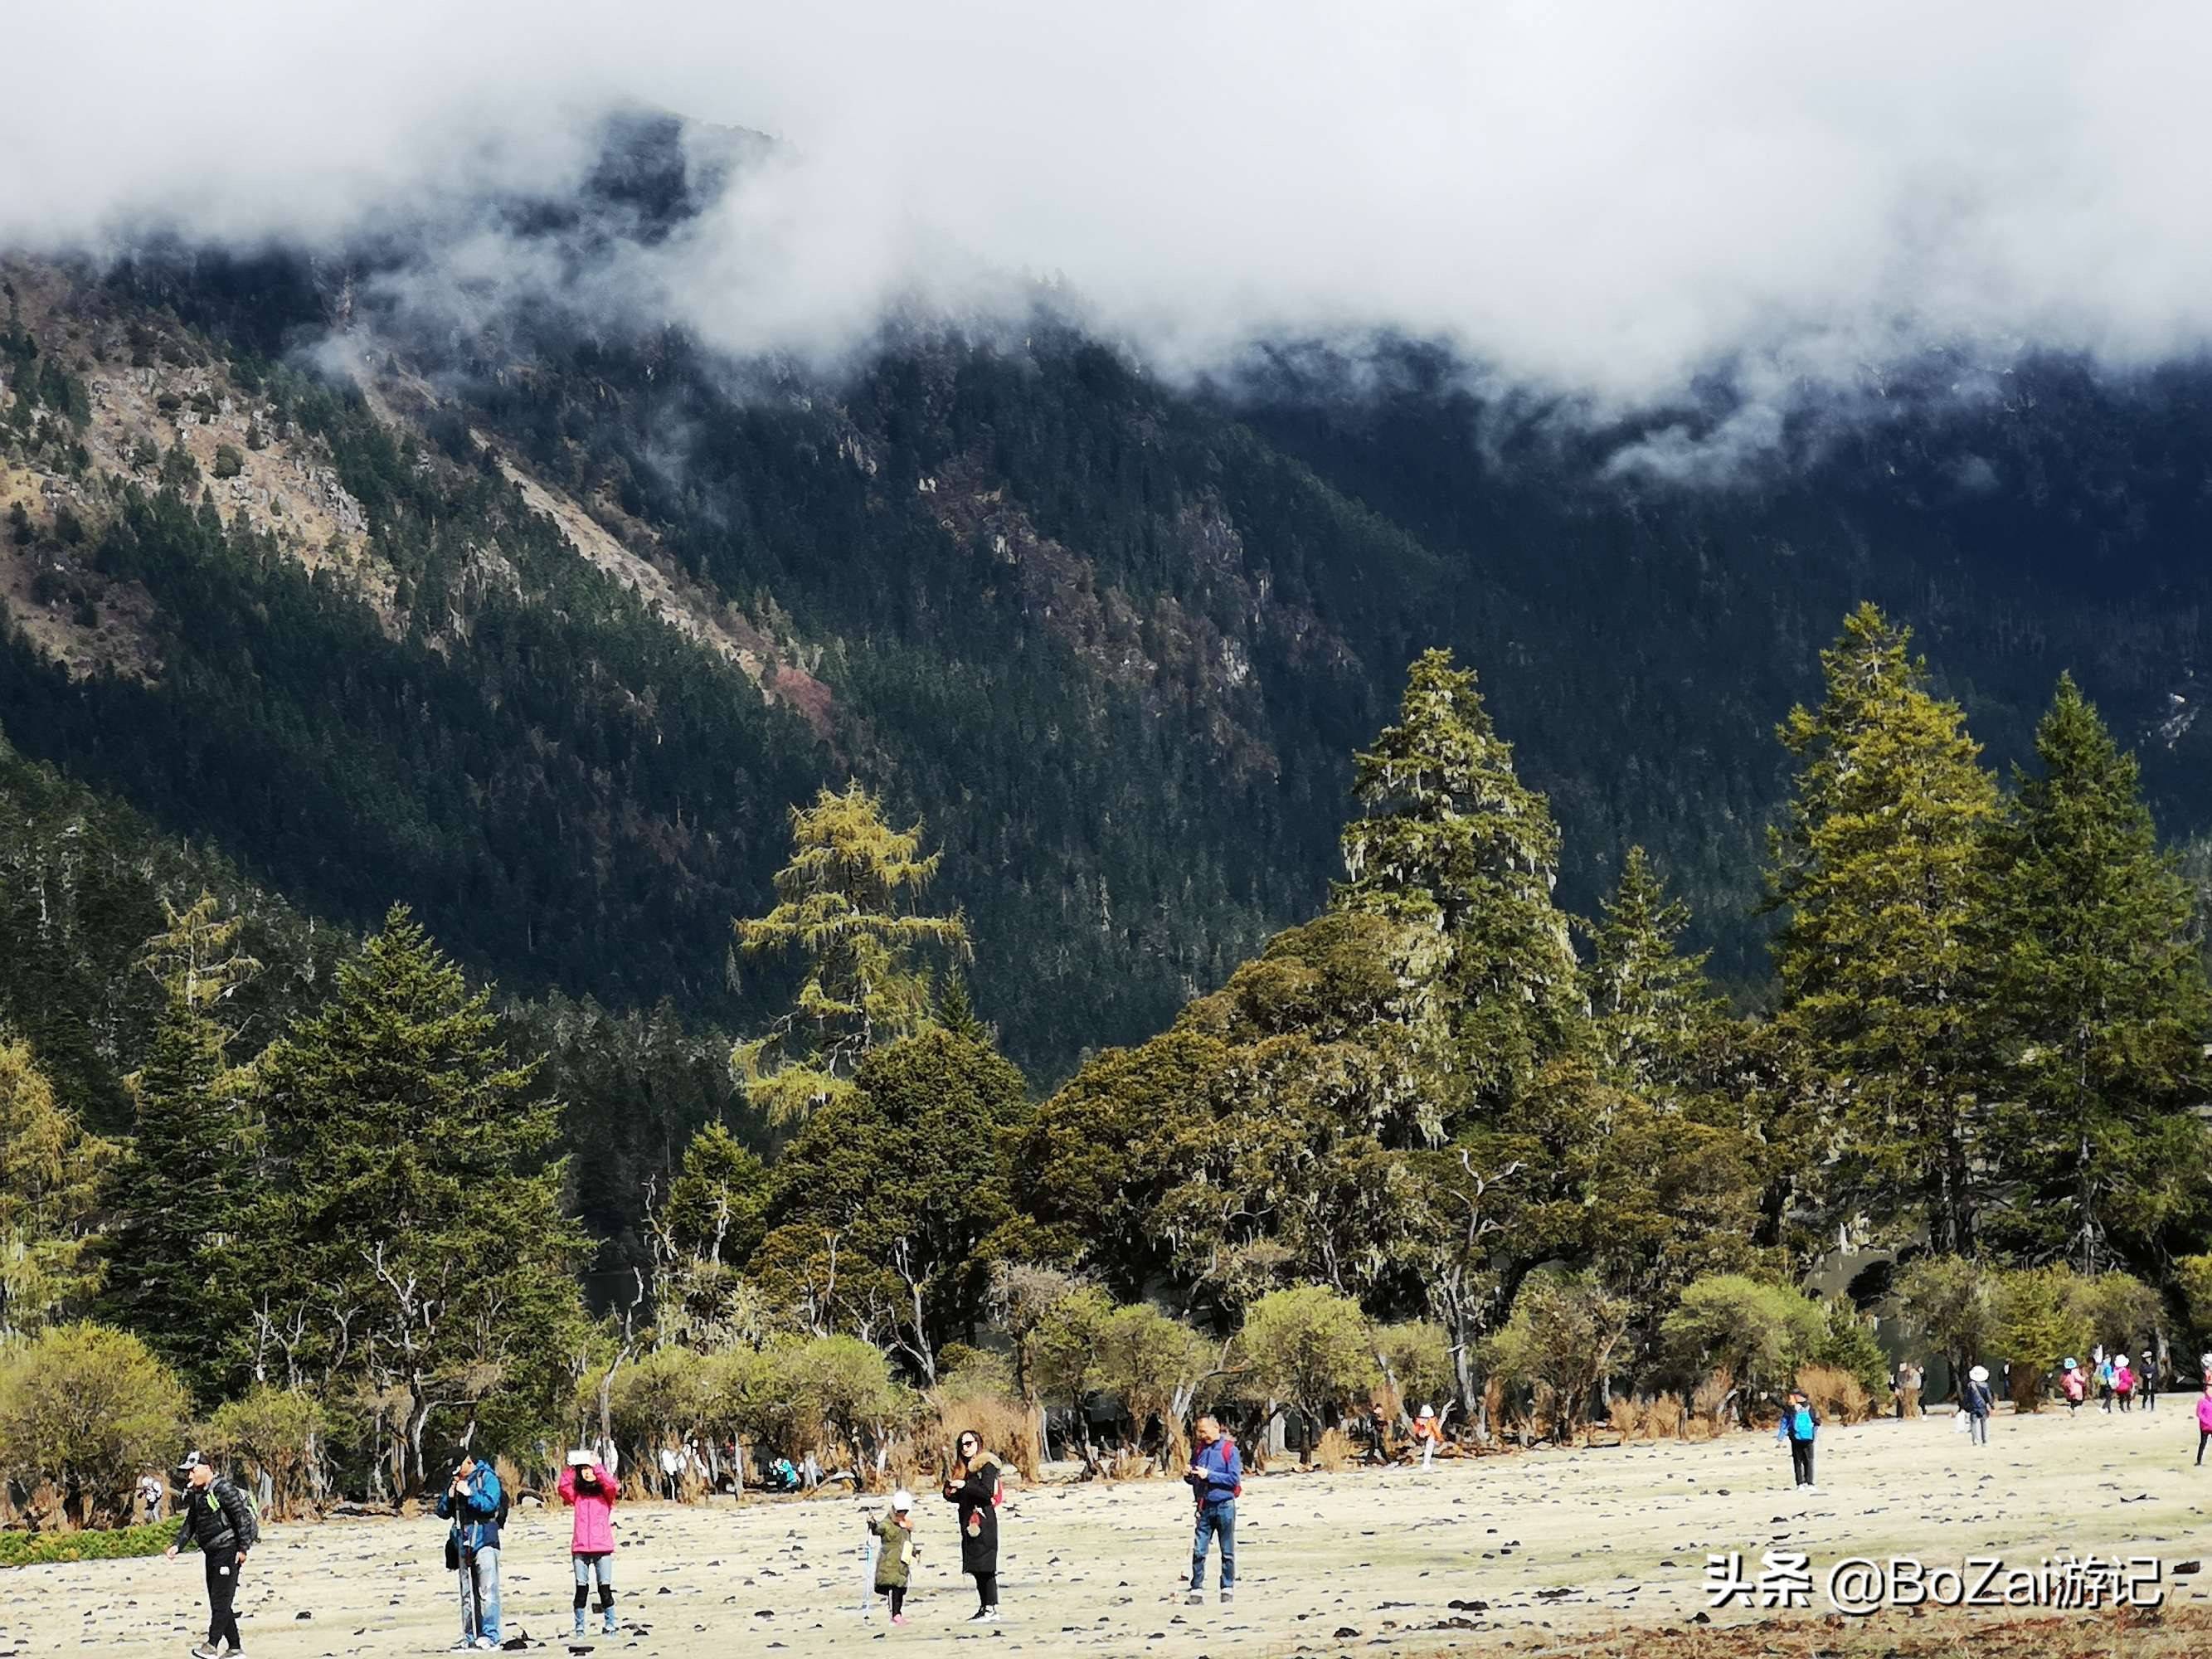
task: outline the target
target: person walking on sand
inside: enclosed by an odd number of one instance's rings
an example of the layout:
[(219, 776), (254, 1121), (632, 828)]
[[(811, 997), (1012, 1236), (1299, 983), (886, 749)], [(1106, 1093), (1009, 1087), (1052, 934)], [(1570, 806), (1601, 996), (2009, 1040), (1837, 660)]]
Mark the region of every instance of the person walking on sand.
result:
[(198, 1547), (204, 1557), (210, 1613), (209, 1635), (204, 1645), (190, 1650), (192, 1659), (216, 1659), (227, 1650), (233, 1659), (243, 1654), (242, 1642), (234, 1611), (238, 1582), (249, 1553), (258, 1542), (258, 1522), (250, 1504), (228, 1480), (217, 1476), (212, 1466), (196, 1451), (185, 1454), (178, 1471), (184, 1483), (177, 1533), (164, 1554), (173, 1560), (187, 1544)]
[(1413, 1437), (1421, 1450), (1420, 1468), (1425, 1471), (1430, 1470), (1443, 1439), (1441, 1422), (1433, 1406), (1424, 1405), (1417, 1414), (1413, 1431)]
[(2143, 1352), (2143, 1359), (2136, 1376), (2136, 1392), (2146, 1412), (2154, 1412), (2160, 1388), (2160, 1361), (2157, 1347), (2152, 1344), (2146, 1344)]
[(2111, 1358), (2100, 1345), (2093, 1352), (2100, 1412), (2108, 1414), (2112, 1411), (2113, 1367)]
[(983, 1449), (979, 1434), (963, 1430), (956, 1440), (955, 1455), (944, 1481), (943, 1496), (956, 1505), (962, 1536), (963, 1571), (975, 1579), (979, 1599), (978, 1609), (967, 1622), (997, 1623), (1000, 1620), (997, 1577), (998, 1523), (997, 1510), (1004, 1498), (1000, 1462)]
[(1196, 1510), (1188, 1604), (1202, 1604), (1206, 1556), (1212, 1540), (1218, 1539), (1220, 1601), (1225, 1606), (1234, 1601), (1236, 1573), (1236, 1503), (1242, 1492), (1243, 1468), (1239, 1449), (1215, 1417), (1202, 1414), (1193, 1425), (1195, 1446), (1185, 1479), (1192, 1487)]
[(2197, 1419), (2200, 1433), (2196, 1461), (2197, 1467), (2202, 1467), (2207, 1442), (2212, 1439), (2212, 1376), (2205, 1379), (2203, 1389), (2197, 1405)]
[(2069, 1417), (2077, 1413), (2086, 1396), (2086, 1388), (2081, 1370), (2075, 1359), (2069, 1357), (2064, 1360), (2061, 1381), (2062, 1394), (2069, 1407)]
[(497, 1474), (464, 1447), (456, 1455), (453, 1475), (435, 1509), (438, 1516), (452, 1521), (446, 1549), (447, 1565), (458, 1574), (462, 1634), (454, 1649), (496, 1650), (501, 1639), (501, 1553), (505, 1496)]
[(604, 1635), (615, 1636), (619, 1629), (613, 1609), (615, 1594), (612, 1558), (616, 1549), (611, 1517), (618, 1492), (612, 1474), (601, 1467), (591, 1449), (580, 1448), (570, 1452), (556, 1486), (561, 1501), (573, 1509), (571, 1549), (574, 1580), (573, 1637), (585, 1635), (587, 1599), (595, 1581)]
[(2122, 1353), (2114, 1358), (2112, 1376), (2112, 1393), (2120, 1411), (2124, 1413), (2130, 1410), (2135, 1388), (2136, 1377), (2128, 1355)]
[(1791, 1389), (1785, 1399), (1777, 1437), (1789, 1445), (1792, 1462), (1794, 1486), (1797, 1491), (1814, 1491), (1814, 1442), (1822, 1419), (1802, 1389)]
[(1967, 1381), (1960, 1391), (1960, 1409), (1967, 1414), (1970, 1436), (1974, 1444), (1986, 1446), (1988, 1443), (1988, 1423), (1993, 1407), (1993, 1399), (1989, 1386), (1989, 1374), (1986, 1367), (1978, 1364), (1969, 1370)]
[(913, 1494), (902, 1487), (892, 1494), (888, 1512), (868, 1523), (878, 1543), (872, 1586), (876, 1593), (888, 1596), (890, 1624), (901, 1627), (908, 1622), (902, 1610), (909, 1583), (908, 1553), (911, 1542)]
[(1895, 1383), (1899, 1421), (1917, 1419), (1922, 1415), (1921, 1398), (1924, 1382), (1924, 1374), (1922, 1367), (1910, 1359), (1899, 1363), (1897, 1368)]

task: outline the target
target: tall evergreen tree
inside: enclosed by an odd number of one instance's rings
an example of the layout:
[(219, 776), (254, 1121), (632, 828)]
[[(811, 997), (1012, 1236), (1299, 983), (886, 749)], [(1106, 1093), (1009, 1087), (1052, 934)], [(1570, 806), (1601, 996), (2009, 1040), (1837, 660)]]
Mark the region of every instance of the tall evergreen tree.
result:
[(386, 1468), (404, 1489), (426, 1473), (422, 1441), (434, 1413), (471, 1419), (495, 1387), (550, 1409), (564, 1341), (580, 1317), (574, 1273), (585, 1241), (562, 1205), (565, 1161), (550, 1157), (561, 1108), (533, 1091), (535, 1064), (514, 1061), (498, 1040), (488, 990), (470, 991), (461, 974), (399, 906), (339, 971), (331, 1001), (293, 1026), (263, 1060), (260, 1095), (268, 1129), (267, 1200), (254, 1238), (256, 1367), (283, 1382), (360, 1389), (374, 1397)]
[(1498, 737), (1471, 671), (1455, 668), (1449, 652), (1432, 648), (1413, 663), (1397, 720), (1355, 759), (1353, 792), (1360, 813), (1346, 826), (1340, 840), (1347, 879), (1337, 887), (1337, 904), (1432, 927), (1439, 943), (1433, 973), (1416, 972), (1429, 988), (1428, 1001), (1406, 1011), (1417, 1029), (1441, 1004), (1455, 1028), (1453, 1042), (1470, 1106), (1480, 1112), (1509, 1108), (1525, 1095), (1547, 1062), (1587, 1041), (1587, 1015), (1567, 919), (1553, 904), (1560, 836), (1542, 793), (1524, 787), (1514, 771), (1511, 745)]
[(1924, 1223), (1938, 1249), (1971, 1251), (1982, 1197), (1976, 1048), (1986, 1005), (1975, 933), (1984, 895), (1982, 837), (1997, 812), (1996, 791), (1955, 705), (1929, 693), (1924, 664), (1908, 653), (1910, 635), (1868, 604), (1848, 617), (1840, 639), (1820, 655), (1826, 690), (1819, 708), (1794, 708), (1778, 734), (1799, 764), (1785, 827), (1770, 831), (1769, 896), (1788, 917), (1774, 946), (1784, 1001), (1779, 1018), (1838, 1100), (1833, 1195), (1839, 1219), (1863, 1212), (1878, 1224)]
[(2160, 851), (2132, 754), (2123, 752), (2069, 676), (2063, 678), (2035, 737), (2041, 772), (2020, 774), (2014, 800), (1990, 840), (1995, 890), (1990, 938), (1996, 981), (1996, 1031), (2003, 1050), (1996, 1083), (2005, 1101), (1996, 1139), (2007, 1168), (2022, 1184), (2003, 1222), (2006, 1242), (2033, 1255), (2063, 1257), (2089, 1276), (2121, 1266), (2148, 1273), (2161, 1267), (2175, 1223), (2202, 1216), (2211, 1146), (2193, 1113), (2212, 1080), (2203, 1054), (2212, 1010), (2193, 925), (2193, 896), (2172, 860)]
[(222, 1032), (201, 1010), (173, 995), (164, 1007), (146, 1062), (134, 1080), (136, 1133), (113, 1185), (111, 1270), (104, 1301), (108, 1318), (137, 1334), (205, 1401), (222, 1391), (235, 1364), (246, 1282), (237, 1249), (244, 1217), (252, 1120), (247, 1082), (225, 1064)]
[(941, 855), (921, 853), (921, 830), (894, 830), (885, 820), (878, 799), (855, 781), (841, 793), (822, 789), (812, 806), (792, 809), (793, 856), (775, 879), (778, 902), (767, 916), (735, 922), (738, 940), (747, 953), (799, 950), (809, 962), (794, 1009), (760, 1037), (737, 1045), (732, 1066), (754, 1105), (777, 1122), (789, 1122), (848, 1092), (857, 1066), (876, 1045), (916, 1032), (931, 1021), (931, 975), (914, 959), (918, 947), (935, 945), (964, 957), (970, 946), (962, 915), (928, 915), (910, 908), (934, 878)]
[(1602, 920), (1590, 930), (1593, 950), (1583, 974), (1601, 1069), (1609, 1082), (1662, 1103), (1679, 1089), (1697, 1048), (1723, 1016), (1723, 1006), (1704, 975), (1708, 952), (1681, 952), (1679, 943), (1691, 920), (1686, 904), (1668, 897), (1642, 845), (1629, 848), (1614, 895), (1602, 904)]

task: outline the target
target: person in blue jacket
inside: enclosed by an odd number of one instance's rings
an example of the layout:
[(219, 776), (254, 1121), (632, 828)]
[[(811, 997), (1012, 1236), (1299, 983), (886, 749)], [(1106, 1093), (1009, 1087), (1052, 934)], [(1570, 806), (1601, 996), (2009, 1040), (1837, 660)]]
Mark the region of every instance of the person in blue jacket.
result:
[(1206, 1563), (1211, 1540), (1218, 1538), (1220, 1600), (1224, 1605), (1233, 1601), (1236, 1571), (1235, 1542), (1236, 1501), (1241, 1492), (1243, 1471), (1241, 1456), (1234, 1441), (1212, 1415), (1199, 1417), (1193, 1429), (1196, 1447), (1185, 1478), (1193, 1487), (1196, 1512), (1188, 1603), (1202, 1603)]
[(459, 1453), (450, 1484), (437, 1502), (436, 1514), (453, 1522), (447, 1545), (447, 1563), (458, 1573), (461, 1607), (461, 1637), (454, 1649), (495, 1650), (501, 1644), (501, 1524), (503, 1499), (500, 1480), (495, 1470), (465, 1449)]
[(1792, 1459), (1795, 1486), (1801, 1491), (1814, 1488), (1814, 1459), (1815, 1438), (1821, 1419), (1803, 1389), (1793, 1389), (1787, 1394), (1777, 1436), (1789, 1445)]

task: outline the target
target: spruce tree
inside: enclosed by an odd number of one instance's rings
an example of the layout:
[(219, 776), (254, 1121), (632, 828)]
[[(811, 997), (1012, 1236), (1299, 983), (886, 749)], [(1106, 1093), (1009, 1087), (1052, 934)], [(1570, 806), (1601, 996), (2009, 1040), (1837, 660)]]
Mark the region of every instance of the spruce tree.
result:
[(2066, 676), (2036, 733), (2040, 772), (2020, 775), (2014, 799), (1990, 842), (1996, 895), (1990, 932), (2002, 1057), (1996, 1081), (2005, 1102), (1996, 1139), (2007, 1169), (2021, 1185), (2005, 1219), (2006, 1240), (2033, 1256), (2062, 1255), (2086, 1276), (2123, 1266), (2149, 1272), (2161, 1264), (2175, 1224), (2203, 1215), (2209, 1151), (2205, 1129), (2191, 1112), (2212, 1079), (2203, 1053), (2212, 1009), (2193, 928), (2193, 896), (2172, 860), (2160, 851), (2133, 755), (2120, 750), (2093, 707)]
[(791, 811), (794, 855), (774, 879), (778, 902), (767, 916), (736, 921), (738, 940), (746, 953), (799, 951), (809, 964), (794, 1009), (764, 1035), (734, 1047), (732, 1066), (751, 1103), (776, 1123), (790, 1122), (849, 1092), (858, 1065), (878, 1045), (915, 1033), (932, 1022), (931, 975), (915, 958), (918, 949), (933, 945), (964, 957), (970, 945), (962, 915), (929, 915), (913, 908), (936, 874), (940, 855), (922, 854), (921, 826), (902, 831), (890, 828), (878, 799), (855, 782), (841, 793), (823, 788), (812, 805)]
[(242, 1339), (244, 1279), (237, 1249), (246, 1201), (250, 1108), (242, 1079), (224, 1064), (221, 1031), (200, 1010), (173, 994), (166, 1002), (145, 1062), (135, 1080), (136, 1133), (114, 1182), (106, 1316), (140, 1336), (204, 1401), (224, 1391)]
[(1770, 832), (1769, 896), (1787, 918), (1773, 945), (1784, 1000), (1778, 1019), (1836, 1103), (1833, 1123), (1819, 1125), (1810, 1111), (1785, 1130), (1808, 1151), (1832, 1133), (1837, 1219), (1863, 1213), (1878, 1224), (1924, 1224), (1938, 1250), (1971, 1251), (1981, 1200), (1980, 1104), (1975, 1052), (1987, 1011), (1976, 933), (1984, 897), (1983, 836), (1997, 812), (1996, 792), (1955, 705), (1929, 692), (1924, 663), (1909, 655), (1909, 634), (1868, 604), (1847, 617), (1841, 638), (1820, 655), (1826, 691), (1818, 709), (1793, 708), (1778, 735), (1799, 763), (1786, 826)]
[(1440, 1003), (1454, 1028), (1453, 1044), (1468, 1103), (1479, 1112), (1508, 1109), (1528, 1091), (1545, 1064), (1587, 1042), (1587, 1012), (1566, 918), (1553, 904), (1560, 836), (1544, 796), (1518, 781), (1510, 745), (1497, 735), (1471, 671), (1455, 668), (1449, 652), (1432, 648), (1413, 664), (1398, 717), (1355, 762), (1353, 793), (1360, 814), (1346, 825), (1340, 841), (1347, 878), (1336, 890), (1336, 904), (1431, 929), (1438, 945), (1434, 962), (1415, 971), (1429, 994), (1406, 1012), (1416, 1029)]
[(567, 1340), (580, 1319), (574, 1273), (585, 1239), (563, 1207), (564, 1160), (550, 1157), (561, 1108), (535, 1090), (536, 1062), (515, 1062), (498, 1039), (488, 989), (473, 991), (402, 906), (393, 908), (380, 932), (338, 969), (331, 1000), (292, 1025), (260, 1066), (270, 1200), (261, 1209), (254, 1246), (256, 1365), (275, 1380), (371, 1393), (390, 1468), (404, 1487), (423, 1474), (425, 1431), (441, 1410), (457, 1430), (495, 1388), (550, 1410)]
[(1704, 972), (1709, 952), (1681, 952), (1679, 942), (1691, 919), (1686, 904), (1668, 897), (1643, 846), (1628, 849), (1615, 893), (1602, 904), (1601, 921), (1589, 930), (1593, 949), (1583, 975), (1601, 1066), (1607, 1081), (1662, 1103), (1680, 1089), (1697, 1048), (1723, 1016), (1722, 1001), (1712, 993)]

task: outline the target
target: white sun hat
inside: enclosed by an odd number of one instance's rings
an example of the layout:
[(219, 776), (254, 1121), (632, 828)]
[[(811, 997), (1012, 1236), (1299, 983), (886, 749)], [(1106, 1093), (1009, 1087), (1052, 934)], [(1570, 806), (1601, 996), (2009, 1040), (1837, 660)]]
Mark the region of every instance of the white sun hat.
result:
[(1433, 1407), (1425, 1405), (1419, 1410), (1418, 1416), (1419, 1420), (1431, 1420), (1434, 1419), (1435, 1413)]
[(2130, 1363), (2129, 1356), (2124, 1353), (2116, 1356), (2114, 1362), (2116, 1366), (2122, 1367), (2127, 1366)]
[(578, 1469), (593, 1468), (597, 1462), (596, 1455), (588, 1448), (578, 1448), (570, 1451), (567, 1457), (568, 1468)]
[(893, 1493), (890, 1499), (890, 1508), (894, 1512), (903, 1513), (911, 1510), (914, 1502), (913, 1493), (902, 1487)]
[(1970, 1380), (1978, 1382), (1986, 1382), (1989, 1378), (1989, 1372), (1985, 1367), (1977, 1364), (1969, 1372)]

